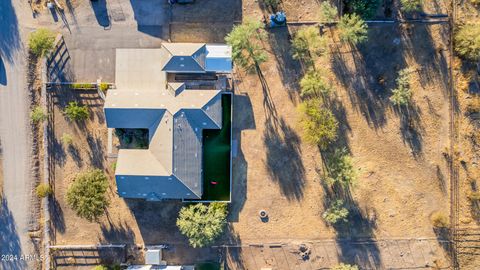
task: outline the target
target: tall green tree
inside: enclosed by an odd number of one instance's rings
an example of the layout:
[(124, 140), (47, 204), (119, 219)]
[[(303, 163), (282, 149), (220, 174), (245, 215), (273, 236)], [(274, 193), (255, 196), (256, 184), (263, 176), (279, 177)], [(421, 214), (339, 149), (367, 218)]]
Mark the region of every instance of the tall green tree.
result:
[(345, 188), (346, 188), (355, 183), (357, 176), (357, 172), (354, 167), (351, 157), (348, 153), (347, 149), (343, 148), (337, 148), (326, 160), (327, 171), (327, 176), (325, 180), (331, 185), (338, 183)]
[(319, 71), (308, 71), (301, 80), (300, 83), (301, 92), (301, 96), (305, 98), (320, 97), (324, 99), (330, 94), (332, 88), (330, 84), (326, 82), (322, 75)]
[(322, 100), (317, 98), (313, 98), (302, 103), (300, 108), (303, 113), (303, 117), (301, 121), (304, 130), (304, 134), (305, 138), (309, 143), (317, 145), (322, 148), (326, 147), (337, 138), (338, 122), (332, 112), (323, 106)]
[(345, 206), (343, 200), (339, 199), (338, 199), (334, 201), (333, 201), (331, 205), (326, 209), (322, 216), (325, 220), (327, 222), (330, 224), (337, 224), (340, 222), (347, 222), (348, 220), (349, 211), (348, 210)]
[(81, 173), (76, 176), (73, 182), (68, 188), (66, 196), (67, 204), (75, 211), (78, 216), (91, 221), (95, 220), (103, 214), (105, 209), (109, 204), (106, 194), (109, 184), (106, 176), (100, 169), (95, 169), (93, 170), (89, 170)]
[(397, 86), (396, 88), (392, 90), (392, 94), (390, 98), (390, 100), (394, 105), (401, 106), (407, 105), (410, 101), (412, 96), (412, 94), (409, 81), (410, 81), (410, 74), (411, 72), (409, 68), (406, 68), (399, 71), (398, 74), (396, 81)]
[(323, 2), (322, 3), (320, 6), (320, 20), (327, 23), (331, 23), (336, 21), (337, 20), (338, 12), (337, 7), (329, 3), (329, 1), (328, 0)]
[(313, 26), (303, 27), (295, 33), (294, 37), (292, 41), (292, 55), (293, 59), (310, 61), (312, 57), (316, 57), (326, 53), (327, 49), (327, 41), (326, 37), (321, 36), (317, 27)]
[(455, 49), (458, 54), (470, 60), (475, 61), (480, 60), (480, 23), (471, 23), (463, 26), (458, 31), (455, 36)]
[(367, 41), (368, 37), (368, 27), (364, 20), (359, 16), (355, 14), (345, 14), (341, 19), (338, 25), (340, 40), (343, 42), (347, 42), (353, 45), (356, 45)]
[(402, 11), (406, 12), (410, 12), (419, 11), (421, 10), (423, 0), (401, 0), (401, 7)]
[(234, 61), (242, 67), (250, 71), (253, 71), (260, 64), (266, 61), (268, 57), (261, 42), (267, 39), (267, 35), (264, 29), (264, 25), (259, 21), (247, 19), (240, 25), (234, 26), (232, 30), (225, 39), (227, 44), (232, 47), (232, 57)]
[(192, 247), (203, 247), (212, 244), (215, 239), (222, 234), (226, 224), (227, 210), (227, 204), (215, 202), (207, 205), (200, 203), (182, 207), (180, 211), (179, 216), (176, 223), (181, 233), (189, 238), (189, 242)]
[(29, 37), (28, 44), (31, 51), (34, 55), (38, 56), (42, 56), (47, 52), (51, 51), (53, 49), (55, 38), (55, 33), (48, 29), (44, 28), (40, 28), (30, 34)]

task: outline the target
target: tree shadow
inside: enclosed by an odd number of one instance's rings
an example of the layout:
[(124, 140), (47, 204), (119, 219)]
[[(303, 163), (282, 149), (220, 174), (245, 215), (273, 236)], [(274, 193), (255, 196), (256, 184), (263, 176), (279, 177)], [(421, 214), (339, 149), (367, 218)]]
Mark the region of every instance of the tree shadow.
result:
[(103, 143), (101, 139), (97, 137), (93, 137), (90, 133), (87, 137), (87, 143), (90, 149), (89, 154), (90, 163), (93, 167), (98, 168), (103, 170), (104, 169), (105, 157), (106, 156), (104, 152)]
[[(0, 208), (0, 253), (2, 256), (6, 256), (4, 259), (0, 260), (0, 268), (4, 269), (20, 270), (28, 268), (25, 262), (26, 261), (18, 259), (25, 253), (22, 250), (19, 234), (16, 228), (15, 221), (13, 215), (8, 206), (8, 202), (2, 197)], [(16, 261), (13, 256), (17, 257)]]
[(240, 238), (238, 234), (234, 231), (233, 227), (229, 224), (226, 230), (226, 239), (227, 245), (223, 248), (224, 256), (224, 265), (225, 269), (235, 269), (242, 270), (246, 269), (244, 262), (244, 258), (242, 252), (242, 246)]
[(137, 23), (137, 30), (141, 32), (155, 37), (162, 38), (163, 36), (163, 30), (162, 26), (168, 23), (167, 18), (168, 18), (169, 6), (167, 1), (156, 0), (148, 1), (134, 0), (130, 0), (135, 19)]
[(52, 149), (50, 150), (55, 163), (56, 163), (60, 166), (64, 166), (64, 165), (66, 161), (66, 153), (63, 145), (61, 141), (59, 141), (56, 137), (52, 137), (51, 139), (50, 146)]
[(18, 22), (17, 18), (16, 13), (12, 4), (12, 0), (2, 0), (0, 3), (1, 16), (0, 17), (0, 33), (2, 33), (0, 40), (0, 54), (2, 58), (12, 64), (14, 54), (21, 46), (19, 32)]
[(424, 133), (424, 129), (421, 123), (420, 114), (421, 116), (421, 110), (416, 104), (411, 103), (406, 106), (398, 107), (395, 108), (395, 111), (400, 118), (400, 129), (403, 140), (404, 143), (408, 145), (411, 150), (412, 155), (417, 159), (422, 157), (423, 143), (423, 138), (422, 133)]
[(57, 232), (62, 234), (64, 233), (66, 228), (63, 210), (62, 210), (61, 206), (58, 201), (55, 197), (52, 197), (51, 201), (50, 199), (51, 205), (51, 216), (52, 224), (56, 235)]
[(77, 167), (82, 168), (83, 166), (83, 160), (78, 149), (75, 145), (72, 144), (68, 146), (68, 151), (70, 154), (72, 158), (76, 164)]
[(111, 22), (110, 21), (110, 17), (108, 13), (107, 4), (106, 0), (98, 0), (94, 1), (90, 1), (92, 9), (93, 9), (97, 23), (101, 26), (105, 28), (109, 27)]
[(7, 81), (6, 69), (2, 58), (0, 56), (0, 85), (5, 85), (6, 87), (8, 79)]
[(238, 222), (239, 218), (239, 214), (243, 208), (247, 195), (248, 163), (245, 158), (242, 149), (242, 135), (241, 137), (242, 130), (256, 129), (253, 110), (250, 98), (248, 94), (242, 95), (237, 94), (234, 96), (233, 109), (234, 112), (243, 112), (241, 113), (233, 113), (232, 147), (232, 180), (233, 184), (232, 191), (232, 201), (230, 205), (230, 209), (228, 219), (232, 222)]
[(99, 243), (112, 244), (112, 243), (131, 244), (135, 244), (135, 235), (133, 231), (129, 225), (124, 222), (119, 224), (115, 224), (111, 219), (108, 211), (105, 211), (107, 220), (107, 223), (100, 224), (101, 233), (98, 238)]
[(300, 62), (292, 58), (291, 51), (291, 40), (292, 38), (288, 27), (283, 27), (279, 28), (274, 28), (269, 30), (269, 39), (277, 65), (277, 69), (280, 71), (280, 75), (282, 83), (286, 90), (291, 101), (297, 101), (299, 95), (298, 91), (299, 87), (299, 82), (298, 78), (301, 78), (303, 75), (303, 68)]

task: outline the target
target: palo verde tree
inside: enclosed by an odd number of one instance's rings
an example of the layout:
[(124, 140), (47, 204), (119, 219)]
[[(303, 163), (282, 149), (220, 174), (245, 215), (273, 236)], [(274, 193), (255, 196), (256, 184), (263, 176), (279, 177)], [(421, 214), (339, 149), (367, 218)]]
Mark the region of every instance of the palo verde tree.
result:
[(240, 25), (234, 26), (232, 30), (225, 39), (227, 44), (232, 47), (232, 59), (238, 64), (249, 71), (255, 70), (258, 66), (260, 64), (266, 61), (268, 57), (262, 45), (262, 41), (266, 40), (267, 35), (264, 29), (264, 25), (259, 21), (257, 21), (250, 19), (248, 19)]
[(32, 53), (36, 56), (42, 56), (53, 49), (55, 38), (55, 33), (48, 29), (42, 28), (40, 28), (33, 32), (29, 35), (28, 45)]
[(328, 2), (330, 1), (324, 1), (320, 6), (320, 20), (327, 23), (331, 23), (336, 21), (337, 20), (338, 12), (337, 8), (333, 5)]
[(409, 12), (420, 11), (421, 9), (422, 4), (423, 0), (401, 0), (401, 10), (405, 12)]
[(407, 105), (410, 102), (412, 94), (409, 81), (410, 81), (410, 74), (411, 72), (409, 68), (404, 68), (406, 69), (403, 69), (398, 72), (398, 76), (396, 80), (397, 87), (396, 88), (392, 90), (392, 95), (390, 96), (390, 100), (394, 105), (401, 106)]
[(226, 224), (227, 210), (227, 205), (224, 203), (215, 202), (207, 205), (200, 203), (182, 207), (179, 213), (179, 216), (176, 223), (181, 233), (189, 238), (189, 242), (192, 247), (203, 247), (212, 244), (215, 239), (222, 234)]
[(322, 216), (327, 223), (332, 224), (337, 224), (340, 222), (347, 222), (348, 220), (349, 211), (348, 210), (345, 206), (343, 200), (339, 199), (333, 201), (331, 205), (326, 209)]
[(465, 58), (469, 60), (476, 61), (480, 60), (480, 23), (472, 24), (467, 24), (461, 27), (455, 36), (455, 49), (458, 54)]
[(76, 176), (72, 184), (68, 188), (66, 196), (67, 204), (75, 211), (77, 215), (90, 221), (95, 220), (103, 214), (105, 209), (109, 204), (106, 194), (109, 184), (106, 176), (99, 168), (80, 173)]
[(325, 53), (327, 48), (327, 39), (320, 35), (318, 28), (314, 26), (304, 27), (297, 31), (294, 36), (292, 43), (292, 58), (299, 60), (304, 60), (310, 64), (313, 57), (319, 56)]
[(81, 121), (87, 119), (89, 116), (88, 107), (84, 105), (85, 106), (80, 105), (75, 101), (71, 101), (66, 107), (64, 111), (65, 114), (69, 120), (74, 121)]
[(305, 98), (320, 97), (324, 99), (329, 96), (332, 88), (330, 84), (325, 81), (325, 80), (319, 71), (313, 70), (306, 73), (300, 82), (301, 94), (302, 97)]
[(332, 270), (359, 270), (358, 266), (357, 265), (353, 265), (341, 263), (337, 265), (332, 268)]
[(312, 98), (314, 99), (307, 100), (301, 104), (300, 108), (303, 113), (303, 117), (301, 121), (302, 126), (304, 130), (304, 134), (305, 138), (309, 143), (317, 145), (321, 148), (325, 148), (332, 142), (337, 138), (338, 122), (332, 112), (323, 106), (322, 100), (318, 98)]
[(348, 153), (347, 149), (343, 148), (336, 148), (333, 152), (326, 160), (327, 171), (327, 175), (325, 179), (328, 184), (333, 185), (336, 183), (340, 184), (342, 187), (346, 188), (355, 183), (357, 175), (357, 172), (354, 167), (351, 157)]
[(364, 20), (360, 16), (356, 14), (345, 14), (340, 20), (338, 26), (340, 38), (341, 42), (347, 42), (353, 45), (356, 45), (367, 41), (368, 35), (368, 27)]

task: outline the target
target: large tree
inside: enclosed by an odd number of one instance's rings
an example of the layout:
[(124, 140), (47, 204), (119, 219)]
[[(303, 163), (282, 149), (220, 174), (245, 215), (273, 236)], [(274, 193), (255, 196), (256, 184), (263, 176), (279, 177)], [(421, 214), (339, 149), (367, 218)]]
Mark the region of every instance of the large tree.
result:
[(339, 32), (340, 38), (342, 42), (347, 42), (353, 45), (356, 45), (367, 41), (368, 37), (368, 27), (364, 20), (360, 16), (356, 14), (345, 14), (341, 19), (338, 25)]
[(304, 75), (300, 82), (301, 94), (302, 97), (307, 98), (316, 97), (320, 97), (324, 98), (330, 95), (332, 86), (328, 83), (327, 83), (320, 72), (321, 71), (310, 71)]
[(69, 187), (67, 191), (66, 198), (68, 205), (75, 211), (78, 216), (91, 221), (96, 219), (104, 213), (104, 210), (109, 204), (106, 194), (109, 184), (106, 176), (99, 168), (81, 173), (75, 177), (74, 182)]
[(259, 21), (248, 19), (241, 24), (234, 26), (232, 30), (225, 39), (227, 44), (232, 47), (232, 57), (235, 62), (247, 70), (253, 70), (260, 64), (267, 60), (267, 55), (262, 45), (262, 41), (266, 40), (267, 35), (264, 29), (264, 25)]
[(320, 35), (318, 28), (314, 26), (310, 26), (308, 27), (304, 27), (297, 31), (294, 36), (292, 43), (292, 56), (294, 59), (301, 60), (310, 61), (312, 57), (319, 56), (323, 54), (327, 51), (327, 39)]
[(209, 245), (220, 235), (221, 235), (226, 225), (227, 209), (227, 204), (215, 202), (207, 205), (201, 203), (185, 206), (181, 209), (176, 223), (181, 233), (188, 237), (190, 245), (194, 247), (201, 247)]
[(342, 186), (346, 188), (353, 184), (356, 180), (357, 176), (357, 172), (354, 167), (351, 157), (348, 153), (347, 149), (343, 148), (338, 148), (334, 150), (332, 154), (327, 157), (326, 161), (327, 171), (328, 169), (326, 180), (329, 184), (333, 185), (334, 183), (338, 183)]
[(324, 148), (336, 139), (337, 136), (338, 122), (332, 112), (323, 106), (323, 102), (317, 98), (313, 98), (315, 99), (308, 100), (302, 103), (301, 107), (300, 107), (304, 114), (301, 123), (303, 127), (305, 139), (309, 142)]
[(405, 12), (410, 12), (417, 11), (421, 10), (423, 0), (401, 0), (401, 9)]
[(455, 34), (455, 49), (457, 53), (466, 58), (470, 60), (476, 61), (480, 60), (480, 23), (472, 24), (467, 24), (461, 27), (459, 31)]

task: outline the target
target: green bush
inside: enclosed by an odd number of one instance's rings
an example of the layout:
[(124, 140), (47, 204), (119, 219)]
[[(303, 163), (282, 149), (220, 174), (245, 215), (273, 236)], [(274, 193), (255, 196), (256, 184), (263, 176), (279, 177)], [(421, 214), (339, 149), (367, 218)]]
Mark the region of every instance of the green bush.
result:
[(64, 111), (67, 117), (72, 121), (81, 121), (87, 119), (89, 116), (88, 107), (86, 106), (80, 106), (76, 101), (72, 101), (66, 106), (65, 111)]
[(401, 0), (401, 6), (402, 11), (406, 12), (410, 12), (419, 11), (421, 10), (423, 0)]
[(67, 133), (63, 133), (61, 137), (61, 139), (62, 143), (66, 146), (72, 145), (73, 143), (73, 136)]
[(360, 44), (367, 41), (368, 37), (368, 27), (364, 20), (359, 16), (355, 14), (350, 15), (346, 13), (340, 20), (338, 26), (340, 38), (341, 42), (347, 42), (353, 45)]
[(310, 71), (304, 75), (300, 82), (301, 96), (305, 98), (317, 97), (321, 96), (324, 98), (330, 95), (331, 89), (331, 85), (326, 82), (322, 76), (320, 71)]
[(36, 193), (39, 198), (43, 198), (48, 196), (52, 194), (53, 192), (52, 187), (51, 189), (50, 185), (44, 183), (40, 183), (36, 188)]
[(328, 207), (322, 215), (322, 216), (328, 224), (337, 224), (340, 222), (348, 222), (348, 217), (349, 213), (348, 209), (344, 206), (344, 204), (343, 200), (338, 199), (338, 200), (333, 201), (329, 208)]
[(455, 35), (455, 49), (458, 54), (467, 59), (474, 61), (480, 60), (480, 23), (475, 24), (471, 24), (467, 24), (461, 27), (459, 31)]
[(324, 107), (320, 99), (316, 98), (303, 102), (300, 108), (304, 115), (301, 121), (304, 131), (305, 135), (305, 139), (310, 143), (317, 145), (322, 148), (325, 148), (327, 146), (337, 138), (338, 121), (337, 120), (331, 111)]
[(77, 215), (90, 221), (95, 220), (103, 214), (105, 209), (109, 204), (106, 194), (109, 184), (106, 176), (100, 169), (96, 169), (90, 170), (81, 173), (76, 176), (73, 182), (69, 187), (67, 191), (66, 198), (67, 204), (75, 211)]
[(40, 106), (35, 106), (31, 112), (30, 115), (31, 120), (35, 123), (39, 123), (42, 122), (47, 119), (47, 115), (44, 111)]
[(100, 83), (99, 85), (99, 89), (103, 92), (105, 92), (109, 89), (110, 85), (106, 83)]
[(232, 30), (225, 39), (227, 44), (232, 47), (232, 59), (238, 64), (249, 71), (255, 70), (258, 65), (266, 61), (268, 57), (262, 44), (262, 41), (266, 40), (267, 35), (264, 29), (264, 25), (259, 21), (248, 19), (240, 25), (234, 26)]
[(324, 22), (331, 23), (336, 21), (337, 20), (338, 12), (337, 7), (329, 3), (328, 1), (324, 1), (320, 6), (321, 10), (320, 16), (320, 20)]
[(44, 28), (40, 28), (30, 34), (29, 37), (28, 45), (32, 53), (37, 56), (42, 56), (53, 49), (55, 40), (55, 33), (49, 30)]
[(332, 268), (332, 270), (359, 270), (358, 266), (357, 265), (353, 265), (341, 263), (337, 265)]
[(347, 9), (350, 13), (356, 14), (360, 16), (364, 19), (372, 19), (375, 15), (378, 8), (380, 4), (380, 0), (347, 0), (345, 1)]
[(351, 157), (348, 153), (347, 148), (341, 148), (339, 149), (335, 149), (333, 153), (327, 158), (326, 163), (327, 168), (328, 172), (327, 176), (325, 180), (331, 185), (335, 183), (340, 183), (343, 187), (347, 187), (355, 183), (357, 176), (357, 172), (354, 167)]
[(318, 28), (314, 26), (307, 27), (303, 27), (295, 33), (294, 37), (292, 41), (292, 58), (299, 60), (311, 61), (313, 57), (319, 56), (323, 54), (327, 51), (327, 39), (319, 34)]
[(409, 81), (410, 81), (410, 76), (411, 70), (408, 68), (404, 68), (406, 69), (403, 69), (398, 72), (398, 76), (396, 80), (397, 87), (396, 88), (392, 90), (392, 97), (391, 95), (390, 100), (394, 105), (401, 106), (406, 105), (410, 102), (412, 94)]
[(182, 207), (180, 211), (179, 216), (176, 223), (181, 233), (189, 238), (189, 242), (192, 247), (203, 247), (212, 244), (215, 239), (222, 234), (226, 224), (227, 210), (227, 204), (215, 202), (208, 205), (200, 203)]

